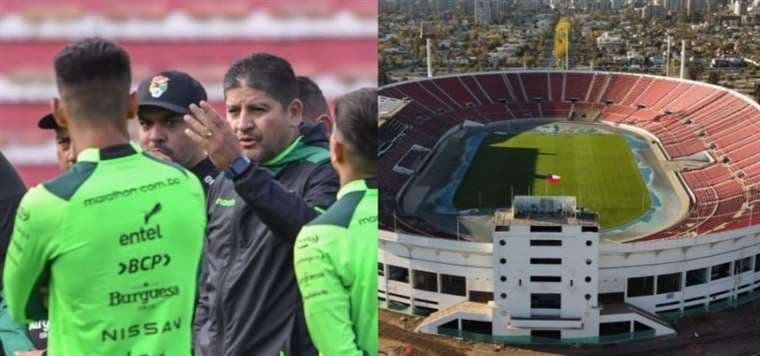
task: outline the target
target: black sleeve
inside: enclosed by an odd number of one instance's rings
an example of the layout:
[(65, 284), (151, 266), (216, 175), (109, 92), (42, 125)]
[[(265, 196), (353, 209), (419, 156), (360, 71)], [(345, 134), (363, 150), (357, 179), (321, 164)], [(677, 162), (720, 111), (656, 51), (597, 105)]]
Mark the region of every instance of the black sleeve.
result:
[(254, 166), (235, 180), (235, 189), (238, 195), (244, 199), (248, 205), (254, 209), (259, 217), (275, 235), (289, 240), (294, 241), (302, 226), (314, 219), (319, 214), (315, 207), (323, 210), (330, 206), (335, 200), (339, 185), (339, 179), (328, 159), (309, 171), (303, 197), (289, 191), (276, 180), (268, 170)]
[[(0, 219), (0, 271), (4, 271), (4, 266), (5, 258), (12, 234), (16, 212), (21, 199), (26, 192), (26, 188), (21, 179), (11, 164), (10, 164), (0, 152), (0, 188)], [(2, 280), (0, 280), (0, 290), (2, 287)]]
[(210, 303), (207, 290), (208, 268), (205, 250), (201, 257), (200, 272), (197, 294), (197, 299), (193, 317), (192, 330), (192, 338), (191, 347), (194, 349), (198, 347), (198, 339), (202, 328), (208, 320), (209, 316)]
[[(219, 182), (212, 184), (209, 189), (206, 195), (207, 214), (207, 226), (204, 235), (204, 241), (203, 248), (199, 264), (199, 273), (197, 291), (197, 297), (192, 326), (192, 348), (197, 347), (198, 337), (203, 326), (208, 320), (210, 304), (207, 290), (208, 268), (209, 269), (206, 249), (208, 244), (205, 240), (208, 236), (208, 222), (210, 218), (211, 207), (212, 207), (218, 194), (216, 188), (219, 184)], [(216, 180), (223, 179), (221, 175), (217, 175)]]
[(21, 178), (14, 168), (0, 151), (0, 188), (0, 201), (5, 201), (19, 195), (23, 195), (26, 191), (26, 188)]

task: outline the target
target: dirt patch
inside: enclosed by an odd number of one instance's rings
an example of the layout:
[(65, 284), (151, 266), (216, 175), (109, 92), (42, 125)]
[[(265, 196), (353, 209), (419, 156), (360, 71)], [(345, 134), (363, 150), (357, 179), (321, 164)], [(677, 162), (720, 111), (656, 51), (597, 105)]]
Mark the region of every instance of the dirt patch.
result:
[(545, 355), (558, 355), (554, 353), (517, 348), (500, 344), (481, 343), (457, 338), (415, 333), (414, 328), (421, 322), (423, 318), (380, 309), (379, 342), (380, 348), (379, 355), (396, 356), (464, 356), (487, 355), (528, 355), (532, 356)]

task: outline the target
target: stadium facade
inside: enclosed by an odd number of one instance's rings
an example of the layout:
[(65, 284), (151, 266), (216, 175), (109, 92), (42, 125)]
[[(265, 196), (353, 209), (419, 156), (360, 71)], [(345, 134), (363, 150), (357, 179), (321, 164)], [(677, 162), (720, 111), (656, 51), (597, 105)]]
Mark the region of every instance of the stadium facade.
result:
[[(445, 76), (397, 83), (381, 88), (386, 118), (382, 125), (379, 144), (381, 177), (381, 220), (378, 294), (385, 307), (427, 316), (417, 328), (421, 332), (516, 343), (600, 343), (675, 334), (672, 322), (685, 316), (716, 311), (760, 299), (760, 236), (757, 185), (760, 180), (760, 105), (734, 91), (709, 84), (641, 74), (568, 71), (519, 71)], [(442, 143), (467, 126), (486, 126), (501, 122), (548, 119), (558, 122), (579, 122), (626, 131), (647, 139), (667, 169), (662, 172), (686, 197), (682, 214), (666, 226), (623, 240), (609, 240), (589, 212), (580, 211), (572, 197), (516, 197), (510, 210), (495, 210), (487, 225), (489, 238), (471, 239), (455, 230), (409, 208), (408, 195)], [(526, 199), (548, 208), (524, 209)], [(557, 205), (562, 206), (562, 219), (556, 218)]]

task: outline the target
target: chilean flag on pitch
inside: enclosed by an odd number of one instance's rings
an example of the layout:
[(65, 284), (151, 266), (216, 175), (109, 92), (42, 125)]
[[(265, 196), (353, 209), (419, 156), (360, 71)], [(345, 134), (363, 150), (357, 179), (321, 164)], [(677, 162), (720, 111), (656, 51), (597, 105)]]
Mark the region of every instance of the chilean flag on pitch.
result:
[(547, 179), (548, 183), (552, 184), (556, 184), (560, 183), (560, 181), (561, 177), (559, 175), (555, 174), (549, 174), (547, 177)]

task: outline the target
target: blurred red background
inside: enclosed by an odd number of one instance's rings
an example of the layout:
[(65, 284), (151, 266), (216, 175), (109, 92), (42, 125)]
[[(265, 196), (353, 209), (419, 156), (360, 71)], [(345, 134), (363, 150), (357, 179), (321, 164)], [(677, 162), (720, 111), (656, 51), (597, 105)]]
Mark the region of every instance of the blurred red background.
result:
[(132, 60), (134, 84), (153, 73), (165, 69), (185, 70), (205, 85), (211, 103), (220, 111), (223, 106), (222, 79), (227, 68), (236, 60), (253, 52), (266, 51), (288, 59), (298, 75), (307, 75), (316, 81), (329, 99), (359, 87), (377, 85), (377, 2), (373, 0), (315, 0), (289, 1), (138, 0), (122, 1), (88, 0), (2, 0), (0, 4), (0, 149), (19, 171), (28, 187), (57, 176), (53, 132), (38, 129), (36, 125), (39, 118), (49, 111), (49, 99), (56, 95), (52, 66), (53, 56), (66, 44), (80, 38), (99, 36), (115, 40), (129, 52)]

